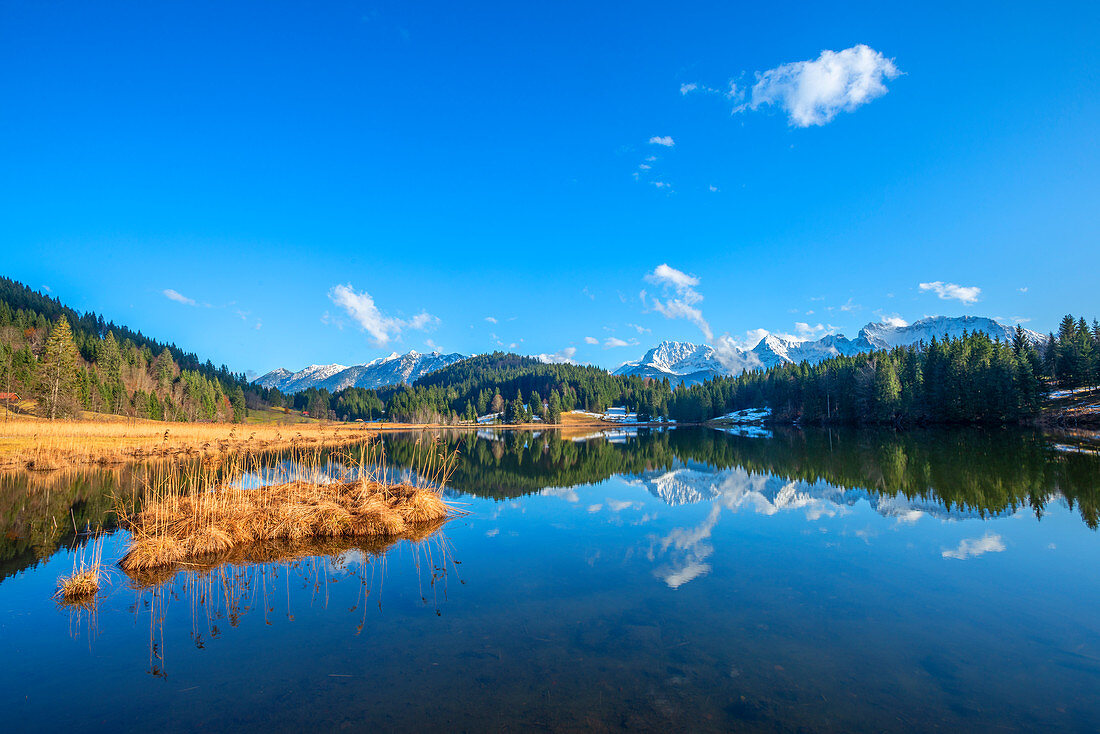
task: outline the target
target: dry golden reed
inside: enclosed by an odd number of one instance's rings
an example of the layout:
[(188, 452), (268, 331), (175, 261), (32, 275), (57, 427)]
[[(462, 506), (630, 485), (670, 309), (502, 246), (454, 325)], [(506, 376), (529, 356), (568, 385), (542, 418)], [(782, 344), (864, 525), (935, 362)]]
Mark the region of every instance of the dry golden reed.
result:
[(74, 555), (73, 573), (69, 576), (60, 577), (58, 581), (58, 589), (55, 595), (63, 604), (85, 605), (93, 603), (99, 591), (104, 573), (101, 561), (102, 555), (102, 536), (98, 536), (91, 545), (90, 557), (87, 555), (89, 548), (86, 544), (78, 555)]
[(301, 424), (237, 424), (162, 422), (143, 420), (100, 421), (96, 420), (54, 421), (21, 417), (17, 420), (0, 421), (0, 469), (52, 470), (92, 464), (109, 465), (151, 458), (216, 456), (249, 451), (273, 451), (296, 447), (339, 447), (361, 442), (373, 434), (370, 430), (349, 425)]
[(443, 451), (437, 441), (418, 443), (410, 476), (395, 477), (388, 471), (380, 442), (360, 446), (358, 456), (323, 457), (318, 448), (295, 449), (276, 471), (263, 467), (256, 456), (232, 456), (226, 462), (206, 461), (191, 475), (169, 470), (152, 477), (140, 508), (119, 505), (120, 524), (131, 532), (131, 546), (119, 565), (131, 575), (184, 564), (213, 563), (246, 547), (276, 541), (296, 542), (307, 539), (365, 537), (398, 538), (448, 519), (455, 511), (442, 499), (442, 490), (454, 468), (455, 454)]

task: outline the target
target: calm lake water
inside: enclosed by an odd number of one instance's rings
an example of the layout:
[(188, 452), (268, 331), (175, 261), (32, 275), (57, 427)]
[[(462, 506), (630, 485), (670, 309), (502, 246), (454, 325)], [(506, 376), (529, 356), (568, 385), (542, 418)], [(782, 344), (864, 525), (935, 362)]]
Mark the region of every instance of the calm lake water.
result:
[[(887, 432), (787, 431), (744, 436), (704, 428), (561, 438), (557, 433), (466, 433), (445, 437), (462, 455), (448, 495), (468, 513), (426, 540), (391, 545), (329, 544), (294, 562), (232, 567), (201, 575), (183, 572), (143, 588), (114, 568), (95, 610), (64, 609), (51, 599), (58, 576), (72, 571), (75, 527), (111, 525), (111, 496), (140, 481), (141, 468), (76, 475), (19, 475), (0, 478), (0, 700), (7, 731), (106, 730), (436, 730), (1097, 731), (1100, 726), (1100, 535), (1100, 453), (1076, 439), (1013, 431)], [(413, 455), (414, 436), (388, 436), (387, 455), (399, 465)], [(105, 541), (104, 561), (120, 558), (127, 534), (115, 531)]]

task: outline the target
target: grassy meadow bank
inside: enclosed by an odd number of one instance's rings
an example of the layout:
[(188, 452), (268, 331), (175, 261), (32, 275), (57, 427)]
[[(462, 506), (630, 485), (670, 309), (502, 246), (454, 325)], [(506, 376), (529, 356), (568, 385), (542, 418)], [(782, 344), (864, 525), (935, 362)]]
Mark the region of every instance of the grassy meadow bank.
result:
[[(293, 414), (270, 411), (252, 415), (247, 423), (191, 423), (158, 421), (88, 413), (82, 420), (48, 420), (21, 413), (0, 411), (0, 470), (24, 469), (46, 471), (92, 465), (114, 465), (148, 459), (190, 459), (253, 452), (279, 451), (288, 449), (333, 448), (361, 443), (385, 432), (443, 428), (465, 430), (493, 427), (547, 429), (544, 423), (477, 425), (447, 425), (420, 423), (353, 423), (317, 421)], [(561, 425), (552, 427), (567, 432), (617, 425), (585, 414), (565, 414)]]

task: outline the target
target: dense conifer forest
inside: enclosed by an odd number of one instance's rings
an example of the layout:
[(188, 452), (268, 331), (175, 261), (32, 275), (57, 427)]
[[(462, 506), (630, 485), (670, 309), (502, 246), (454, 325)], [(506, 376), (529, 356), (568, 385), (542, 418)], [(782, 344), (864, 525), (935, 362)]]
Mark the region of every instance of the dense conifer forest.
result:
[(242, 421), (246, 415), (249, 400), (258, 405), (264, 401), (264, 391), (248, 382), (245, 376), (200, 360), (198, 356), (116, 324), (92, 312), (82, 314), (45, 295), (7, 278), (0, 277), (0, 391), (37, 399), (39, 414), (50, 419), (78, 417), (81, 410), (160, 420), (199, 420)]
[(601, 413), (614, 405), (624, 405), (642, 420), (706, 421), (741, 409), (768, 407), (776, 421), (824, 424), (893, 425), (1025, 423), (1038, 417), (1049, 390), (1092, 387), (1100, 383), (1100, 323), (1067, 315), (1042, 344), (1032, 344), (1018, 328), (1013, 342), (1000, 342), (980, 333), (809, 364), (788, 364), (686, 387), (650, 378), (614, 376), (594, 366), (543, 363), (533, 358), (500, 352), (475, 356), (420, 378), (413, 384), (378, 389), (348, 388), (333, 393), (314, 388), (289, 396), (253, 384), (240, 374), (90, 313), (82, 314), (11, 279), (0, 278), (0, 391), (35, 398), (39, 414), (50, 419), (79, 416), (82, 410), (161, 420), (206, 421), (243, 421), (250, 408), (283, 407), (321, 419), (460, 424), (488, 415), (501, 423), (560, 422), (562, 413), (579, 410)]

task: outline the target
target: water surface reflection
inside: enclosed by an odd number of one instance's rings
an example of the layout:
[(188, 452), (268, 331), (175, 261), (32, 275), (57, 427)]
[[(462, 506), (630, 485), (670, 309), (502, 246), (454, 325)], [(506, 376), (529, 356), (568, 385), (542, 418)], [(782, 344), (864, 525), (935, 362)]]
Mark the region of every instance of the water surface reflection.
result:
[[(402, 542), (390, 548), (303, 548), (292, 555), (179, 572), (143, 585), (117, 575), (98, 605), (94, 636), (48, 599), (57, 576), (71, 567), (72, 530), (110, 516), (110, 505), (94, 487), (124, 492), (135, 475), (27, 477), (0, 485), (8, 575), (0, 584), (0, 680), (11, 725), (22, 730), (163, 728), (299, 729), (304, 728), (642, 730), (659, 729), (778, 731), (876, 730), (1094, 731), (1100, 721), (1100, 636), (1097, 522), (1100, 458), (1086, 442), (1020, 431), (834, 432), (776, 430), (771, 438), (679, 429), (586, 437), (544, 433), (441, 433), (463, 457), (448, 491), (470, 514), (446, 525), (446, 546)], [(407, 467), (417, 438), (387, 436), (387, 457)], [(126, 535), (116, 532), (104, 557), (118, 557)], [(69, 704), (59, 708), (56, 692), (72, 689)]]

